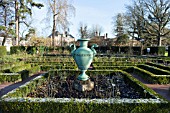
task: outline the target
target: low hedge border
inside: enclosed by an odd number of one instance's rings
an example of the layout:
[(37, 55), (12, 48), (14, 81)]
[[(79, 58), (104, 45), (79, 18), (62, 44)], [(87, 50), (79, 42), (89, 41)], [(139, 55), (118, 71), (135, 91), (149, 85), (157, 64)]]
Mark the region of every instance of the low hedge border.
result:
[(8, 93), (2, 97), (2, 98), (6, 97), (4, 98), (11, 97), (22, 97), (27, 96), (25, 95), (32, 91), (38, 86), (42, 85), (42, 83), (43, 83), (45, 78), (47, 77), (48, 73), (44, 73), (39, 76), (28, 82), (27, 82), (23, 85), (18, 88), (15, 89)]
[(148, 71), (138, 67), (133, 67), (133, 73), (136, 74), (140, 76), (147, 81), (154, 84), (169, 84), (170, 82), (170, 76), (168, 75), (156, 75)]
[(6, 55), (7, 53), (6, 46), (0, 46), (0, 57), (2, 57)]
[(26, 69), (30, 69), (31, 68), (31, 64), (25, 64), (23, 65), (15, 66), (10, 68), (10, 69), (1, 70), (1, 72), (6, 73), (14, 73), (19, 72)]
[(9, 69), (13, 67), (18, 66), (24, 65), (24, 62), (16, 62), (18, 63), (11, 62), (7, 62), (9, 63), (4, 63), (1, 65), (0, 66), (0, 71), (3, 70)]
[(78, 67), (76, 66), (69, 66), (55, 65), (41, 65), (40, 67), (42, 71), (48, 71), (52, 69), (78, 69)]
[(21, 80), (21, 74), (17, 73), (0, 73), (0, 83), (9, 82), (15, 82)]
[(165, 70), (170, 71), (170, 67), (168, 66), (166, 66), (161, 64), (151, 63), (153, 62), (149, 62), (145, 63), (145, 64), (159, 68)]
[[(24, 97), (24, 92), (28, 92), (27, 93), (43, 83), (43, 81), (45, 78), (44, 76), (40, 76), (22, 86), (18, 89), (16, 89), (1, 98), (1, 101), (0, 106), (1, 112), (8, 112), (12, 113), (16, 112), (21, 113), (40, 113), (44, 112), (53, 113), (70, 113), (81, 112), (92, 113), (96, 112), (101, 113), (105, 112), (110, 113), (123, 113), (121, 112), (127, 113), (131, 112), (132, 113), (144, 113), (142, 112), (149, 113), (168, 113), (170, 109), (170, 104), (165, 100), (159, 97), (158, 95), (154, 94), (156, 98), (157, 99), (117, 99), (113, 98), (105, 99), (83, 99), (63, 98), (56, 98), (58, 99), (50, 98), (28, 98)], [(121, 71), (109, 71), (111, 70), (105, 72), (108, 73), (119, 72), (126, 76), (128, 80), (129, 79), (133, 80), (133, 83), (138, 82), (141, 87), (147, 87), (134, 78), (129, 74), (125, 72)], [(148, 88), (144, 89), (148, 92), (156, 93), (154, 91)], [(73, 70), (69, 70), (70, 73), (76, 73), (80, 71)], [(64, 71), (65, 72), (67, 70), (57, 70), (57, 73)], [(105, 69), (97, 72), (98, 73), (104, 73)], [(90, 71), (87, 72), (96, 74), (94, 70)], [(47, 73), (46, 72), (45, 76), (49, 74)], [(23, 93), (22, 95), (20, 94)], [(14, 97), (17, 96), (19, 97)]]
[(139, 62), (125, 61), (115, 61), (113, 62), (105, 61), (103, 62), (93, 62), (93, 66), (131, 66), (140, 64), (144, 64)]
[(97, 70), (106, 70), (104, 69), (109, 70), (125, 70), (133, 66), (94, 66), (94, 69)]
[(168, 76), (169, 75), (170, 77), (170, 71), (164, 70), (153, 66), (145, 65), (147, 64), (142, 64), (137, 66), (137, 67), (141, 68), (150, 72), (156, 75), (167, 75)]
[(17, 72), (13, 73), (9, 72), (11, 73), (0, 73), (0, 83), (9, 82), (14, 82), (22, 80), (22, 81), (26, 79), (31, 75), (35, 73), (40, 71), (40, 66), (35, 66), (31, 68), (27, 70), (28, 69), (25, 69), (16, 73)]

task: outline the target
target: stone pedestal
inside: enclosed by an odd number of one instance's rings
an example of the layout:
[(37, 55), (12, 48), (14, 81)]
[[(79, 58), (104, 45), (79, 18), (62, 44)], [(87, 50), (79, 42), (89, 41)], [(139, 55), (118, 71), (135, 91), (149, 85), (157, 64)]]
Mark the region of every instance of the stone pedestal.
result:
[(87, 81), (83, 81), (77, 80), (75, 81), (73, 86), (76, 90), (81, 91), (89, 91), (93, 89), (94, 87), (94, 82), (89, 79)]

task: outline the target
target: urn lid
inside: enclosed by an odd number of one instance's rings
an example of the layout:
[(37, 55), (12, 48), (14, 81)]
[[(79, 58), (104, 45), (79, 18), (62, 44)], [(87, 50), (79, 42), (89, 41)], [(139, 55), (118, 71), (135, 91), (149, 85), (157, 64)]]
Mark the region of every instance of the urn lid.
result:
[(78, 39), (77, 41), (89, 41), (91, 39), (84, 38), (80, 38), (82, 39)]

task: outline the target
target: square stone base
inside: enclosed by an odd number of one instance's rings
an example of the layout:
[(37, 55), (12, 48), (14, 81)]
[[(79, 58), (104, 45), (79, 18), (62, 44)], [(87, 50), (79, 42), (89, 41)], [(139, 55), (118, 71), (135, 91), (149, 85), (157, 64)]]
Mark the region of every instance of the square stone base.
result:
[(74, 83), (73, 87), (77, 90), (80, 91), (89, 91), (93, 89), (94, 87), (94, 82), (89, 79), (90, 80), (84, 81), (76, 80)]

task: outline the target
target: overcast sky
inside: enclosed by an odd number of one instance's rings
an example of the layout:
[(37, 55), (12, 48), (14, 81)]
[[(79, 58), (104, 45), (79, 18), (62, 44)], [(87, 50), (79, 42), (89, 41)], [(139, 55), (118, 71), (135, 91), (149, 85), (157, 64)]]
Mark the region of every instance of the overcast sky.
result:
[[(118, 13), (122, 13), (126, 11), (126, 5), (128, 5), (130, 4), (132, 0), (74, 0), (73, 3), (73, 5), (76, 9), (76, 13), (75, 17), (72, 17), (70, 21), (71, 21), (72, 25), (68, 28), (70, 28), (70, 34), (71, 34), (78, 39), (79, 38), (78, 33), (79, 22), (85, 23), (87, 24), (89, 28), (93, 25), (99, 25), (103, 27), (103, 33), (100, 35), (105, 35), (103, 34), (108, 33), (108, 37), (111, 38), (115, 37), (114, 36), (112, 32), (113, 25), (112, 22), (113, 21), (112, 17), (113, 17)], [(50, 21), (48, 22), (42, 21), (45, 17), (46, 16), (47, 8), (45, 7), (40, 10), (36, 9), (35, 8), (33, 13), (34, 19), (33, 23), (36, 28), (38, 31), (38, 35), (41, 36), (48, 36), (51, 32), (51, 28), (46, 28), (47, 25), (50, 25)], [(44, 1), (42, 0), (37, 0), (40, 1)]]

